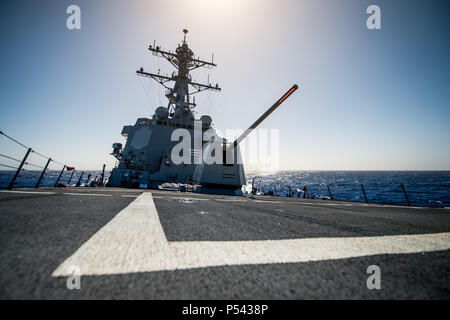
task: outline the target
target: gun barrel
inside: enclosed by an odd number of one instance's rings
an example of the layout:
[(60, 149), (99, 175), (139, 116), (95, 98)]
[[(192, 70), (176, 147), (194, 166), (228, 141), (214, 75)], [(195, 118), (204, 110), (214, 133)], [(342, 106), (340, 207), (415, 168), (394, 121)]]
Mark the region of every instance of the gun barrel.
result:
[(279, 106), (294, 92), (298, 89), (298, 87), (295, 83), (282, 97), (278, 100), (261, 116), (240, 136), (234, 141), (234, 148), (248, 135), (266, 118)]

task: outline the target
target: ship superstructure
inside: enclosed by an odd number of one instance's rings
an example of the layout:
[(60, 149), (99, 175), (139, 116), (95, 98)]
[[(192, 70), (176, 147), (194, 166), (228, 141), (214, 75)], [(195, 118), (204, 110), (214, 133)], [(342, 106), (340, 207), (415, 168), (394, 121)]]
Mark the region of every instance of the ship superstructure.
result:
[(153, 79), (166, 89), (167, 106), (159, 106), (151, 118), (139, 118), (134, 125), (123, 126), (122, 135), (128, 139), (124, 148), (120, 143), (113, 143), (113, 154), (118, 161), (109, 178), (108, 186), (127, 187), (156, 188), (163, 183), (173, 183), (197, 185), (196, 191), (212, 193), (242, 194), (241, 188), (245, 183), (245, 176), (239, 147), (239, 143), (299, 87), (295, 84), (244, 132), (241, 136), (231, 143), (217, 135), (212, 125), (212, 119), (208, 114), (196, 119), (192, 110), (196, 107), (194, 95), (205, 90), (222, 91), (218, 84), (204, 84), (193, 81), (189, 71), (203, 67), (213, 68), (216, 64), (196, 58), (186, 42), (187, 29), (183, 29), (184, 39), (174, 52), (166, 51), (155, 45), (150, 45), (149, 50), (156, 56), (165, 58), (176, 70), (171, 76), (146, 72), (143, 67), (136, 71), (137, 75)]
[[(182, 44), (173, 52), (163, 50), (158, 46), (150, 45), (149, 50), (156, 56), (165, 58), (176, 69), (171, 76), (146, 72), (142, 67), (136, 71), (139, 76), (152, 78), (165, 88), (168, 104), (157, 108), (152, 118), (139, 118), (134, 125), (123, 126), (122, 135), (128, 139), (124, 148), (119, 142), (113, 145), (113, 155), (117, 158), (118, 163), (112, 172), (109, 182), (109, 186), (134, 187), (153, 187), (166, 182), (183, 183), (201, 185), (205, 188), (235, 191), (239, 193), (242, 185), (245, 184), (243, 164), (241, 165), (239, 147), (230, 147), (226, 140), (216, 136), (212, 124), (212, 118), (206, 114), (196, 119), (191, 109), (196, 107), (194, 95), (205, 90), (221, 91), (220, 85), (204, 84), (193, 81), (189, 71), (202, 67), (213, 67), (217, 65), (212, 62), (204, 61), (194, 57), (194, 53), (187, 44), (186, 37), (188, 30), (184, 29), (184, 38)], [(174, 159), (174, 148), (182, 141), (180, 134), (185, 139), (190, 139), (190, 148), (186, 148), (175, 155), (183, 157), (184, 161), (180, 163)], [(209, 163), (205, 160), (211, 153), (215, 156), (213, 149), (218, 150), (217, 145), (221, 143), (222, 153), (221, 162)], [(187, 149), (190, 156), (185, 155)]]

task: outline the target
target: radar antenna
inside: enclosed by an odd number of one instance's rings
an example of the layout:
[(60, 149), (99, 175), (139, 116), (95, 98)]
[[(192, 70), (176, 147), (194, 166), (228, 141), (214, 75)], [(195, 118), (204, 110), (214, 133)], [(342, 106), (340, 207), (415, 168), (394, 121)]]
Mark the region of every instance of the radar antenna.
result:
[[(217, 66), (215, 63), (202, 60), (194, 57), (194, 53), (188, 46), (186, 41), (187, 29), (183, 29), (184, 36), (183, 40), (183, 44), (178, 46), (175, 52), (162, 50), (160, 46), (150, 45), (148, 49), (156, 56), (165, 58), (168, 61), (176, 68), (178, 72), (174, 72), (171, 76), (145, 72), (142, 67), (135, 72), (140, 76), (148, 77), (153, 79), (167, 89), (166, 96), (169, 100), (168, 104), (169, 114), (173, 115), (182, 110), (187, 111), (192, 117), (191, 108), (196, 107), (195, 102), (190, 102), (190, 96), (206, 90), (222, 91), (218, 84), (213, 86), (209, 82), (205, 84), (193, 81), (189, 71), (202, 67), (209, 68)], [(190, 86), (193, 90), (189, 90)]]

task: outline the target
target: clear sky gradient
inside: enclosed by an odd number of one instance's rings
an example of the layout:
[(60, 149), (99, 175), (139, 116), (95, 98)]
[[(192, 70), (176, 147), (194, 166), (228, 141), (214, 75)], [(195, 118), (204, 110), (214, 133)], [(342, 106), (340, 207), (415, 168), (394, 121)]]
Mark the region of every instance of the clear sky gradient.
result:
[[(135, 70), (142, 65), (149, 71), (173, 72), (167, 62), (151, 55), (147, 48), (154, 40), (165, 49), (173, 50), (182, 39), (182, 29), (188, 27), (188, 44), (200, 58), (210, 59), (212, 52), (218, 67), (212, 70), (192, 72), (194, 79), (205, 83), (209, 72), (212, 83), (218, 82), (223, 89), (219, 94), (205, 93), (197, 97), (198, 115), (209, 113), (217, 129), (246, 128), (295, 82), (301, 88), (262, 124), (262, 128), (280, 128), (280, 169), (313, 170), (450, 170), (450, 1), (446, 0), (370, 0), (198, 0), (188, 1), (174, 0), (34, 1), (2, 1), (0, 24), (1, 41), (0, 62), (1, 107), (0, 130), (61, 162), (83, 169), (98, 169), (105, 162), (110, 169), (115, 159), (110, 155), (112, 142), (125, 142), (120, 134), (123, 125), (134, 124), (138, 117), (150, 117), (157, 106), (167, 104), (162, 91), (154, 86), (157, 95), (153, 96), (143, 80), (135, 75)], [(366, 9), (371, 3), (381, 7), (382, 30), (368, 30)], [(73, 3), (81, 7), (81, 30), (68, 30), (66, 8)], [(1, 152), (13, 151), (1, 136)]]

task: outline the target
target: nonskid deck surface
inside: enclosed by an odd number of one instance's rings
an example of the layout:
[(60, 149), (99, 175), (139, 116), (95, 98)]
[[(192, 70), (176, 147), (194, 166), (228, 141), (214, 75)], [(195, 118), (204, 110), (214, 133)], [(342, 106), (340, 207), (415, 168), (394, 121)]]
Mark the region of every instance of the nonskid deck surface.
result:
[[(2, 248), (0, 255), (0, 298), (53, 298), (76, 299), (80, 298), (225, 299), (378, 298), (450, 298), (450, 276), (450, 213), (449, 209), (419, 208), (278, 197), (237, 197), (161, 191), (149, 191), (113, 188), (41, 188), (0, 192), (0, 233)], [(366, 283), (369, 276), (366, 271), (371, 264), (381, 268), (381, 290), (368, 290)], [(67, 285), (68, 267), (78, 265), (81, 273), (81, 289), (68, 290)]]

